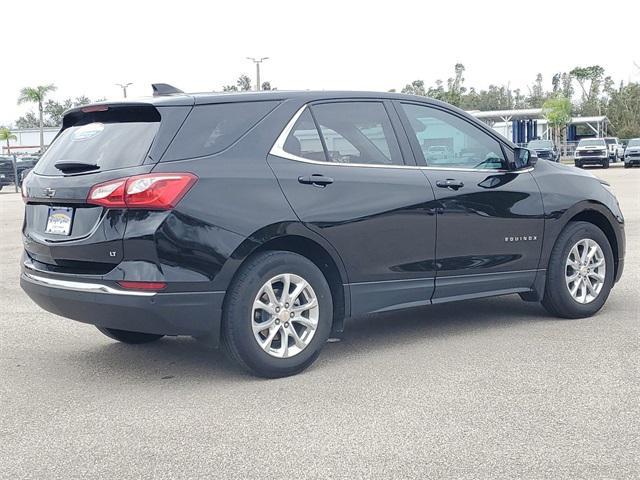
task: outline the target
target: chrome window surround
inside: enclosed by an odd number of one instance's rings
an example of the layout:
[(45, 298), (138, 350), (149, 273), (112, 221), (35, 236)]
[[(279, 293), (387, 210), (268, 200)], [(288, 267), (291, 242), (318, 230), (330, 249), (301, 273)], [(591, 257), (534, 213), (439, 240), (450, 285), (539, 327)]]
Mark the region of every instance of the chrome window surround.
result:
[(270, 150), (269, 154), (279, 157), (295, 161), (312, 164), (337, 166), (348, 167), (361, 167), (391, 169), (407, 169), (430, 170), (448, 171), (453, 170), (458, 171), (486, 173), (493, 172), (503, 173), (507, 172), (516, 173), (524, 173), (532, 171), (534, 167), (529, 167), (517, 170), (499, 169), (480, 169), (456, 167), (413, 166), (407, 165), (386, 165), (353, 163), (344, 163), (314, 160), (308, 159), (289, 153), (284, 150), (284, 145), (290, 133), (298, 119), (309, 105), (305, 104), (297, 111), (285, 127)]
[(97, 293), (121, 295), (147, 297), (155, 296), (157, 292), (135, 291), (129, 291), (121, 290), (102, 284), (81, 282), (66, 280), (56, 279), (34, 275), (25, 271), (23, 275), (29, 281), (39, 285), (66, 290), (90, 293)]

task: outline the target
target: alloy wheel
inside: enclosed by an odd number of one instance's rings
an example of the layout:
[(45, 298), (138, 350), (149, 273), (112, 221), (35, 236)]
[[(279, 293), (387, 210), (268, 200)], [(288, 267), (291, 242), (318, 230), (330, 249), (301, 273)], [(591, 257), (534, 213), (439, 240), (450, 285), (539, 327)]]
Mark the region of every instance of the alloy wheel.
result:
[(315, 335), (318, 326), (319, 312), (318, 299), (312, 287), (303, 277), (290, 273), (283, 273), (272, 278), (263, 285), (256, 296), (253, 304), (251, 318), (253, 334), (257, 343), (265, 352), (274, 357), (281, 358), (287, 358), (297, 355), (307, 347)]
[(599, 244), (595, 241), (591, 239), (582, 239), (575, 244), (571, 249), (566, 260), (565, 273), (566, 285), (573, 299), (577, 302), (583, 304), (587, 304), (595, 300), (601, 292), (605, 281), (606, 269), (606, 262), (604, 254)]

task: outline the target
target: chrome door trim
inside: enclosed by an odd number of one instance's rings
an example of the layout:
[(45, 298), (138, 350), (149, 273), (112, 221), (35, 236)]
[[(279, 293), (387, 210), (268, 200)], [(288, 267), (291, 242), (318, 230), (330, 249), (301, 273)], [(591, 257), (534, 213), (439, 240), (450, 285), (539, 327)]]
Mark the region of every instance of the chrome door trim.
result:
[(525, 173), (530, 172), (535, 168), (531, 167), (517, 170), (497, 169), (479, 169), (456, 167), (413, 166), (407, 165), (385, 165), (352, 163), (342, 163), (307, 159), (284, 151), (284, 144), (295, 124), (304, 111), (309, 106), (305, 104), (297, 111), (285, 127), (270, 150), (269, 154), (282, 158), (294, 161), (311, 164), (344, 167), (359, 167), (372, 168), (395, 169), (411, 169), (424, 170), (476, 172), (485, 174), (490, 173)]

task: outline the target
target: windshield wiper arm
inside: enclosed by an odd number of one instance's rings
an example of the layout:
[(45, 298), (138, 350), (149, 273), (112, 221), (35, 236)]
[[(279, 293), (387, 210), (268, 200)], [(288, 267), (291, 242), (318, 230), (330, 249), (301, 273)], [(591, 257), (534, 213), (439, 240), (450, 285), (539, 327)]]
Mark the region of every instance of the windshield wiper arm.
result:
[(62, 160), (55, 163), (54, 166), (59, 170), (66, 173), (71, 172), (82, 172), (87, 171), (96, 170), (100, 168), (100, 166), (94, 163), (85, 162), (81, 161), (67, 160)]

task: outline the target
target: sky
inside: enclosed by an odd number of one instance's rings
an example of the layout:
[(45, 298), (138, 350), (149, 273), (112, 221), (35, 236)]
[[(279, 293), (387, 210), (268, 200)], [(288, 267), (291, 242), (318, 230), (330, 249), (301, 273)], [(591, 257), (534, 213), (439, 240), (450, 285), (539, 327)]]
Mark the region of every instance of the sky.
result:
[(128, 96), (150, 96), (152, 83), (169, 83), (185, 91), (221, 90), (223, 85), (233, 84), (241, 73), (255, 78), (255, 67), (246, 57), (270, 57), (263, 64), (261, 77), (279, 89), (376, 90), (400, 89), (412, 80), (421, 79), (428, 85), (452, 76), (455, 63), (465, 64), (465, 85), (483, 89), (492, 84), (506, 85), (526, 91), (539, 71), (550, 89), (552, 74), (581, 66), (600, 64), (615, 81), (640, 81), (640, 41), (638, 26), (640, 2), (610, 0), (606, 3), (588, 0), (474, 1), (333, 1), (201, 1), (89, 0), (81, 1), (21, 0), (2, 16), (2, 37), (10, 45), (3, 56), (0, 96), (0, 124), (9, 124), (34, 106), (17, 106), (17, 98), (21, 87), (53, 83), (59, 88), (51, 97), (58, 100), (78, 96), (114, 99), (123, 95), (116, 84), (132, 82)]

